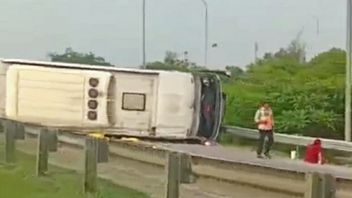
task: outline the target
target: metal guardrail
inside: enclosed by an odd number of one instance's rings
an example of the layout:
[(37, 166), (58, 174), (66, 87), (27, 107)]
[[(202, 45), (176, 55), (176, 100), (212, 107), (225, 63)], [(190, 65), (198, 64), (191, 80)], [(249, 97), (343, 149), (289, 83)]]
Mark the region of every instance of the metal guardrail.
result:
[[(285, 134), (275, 133), (274, 137), (276, 142), (284, 144), (294, 145), (301, 146), (306, 146), (314, 141), (316, 138), (304, 136), (290, 135)], [(236, 136), (248, 139), (257, 139), (258, 137), (258, 132), (257, 130), (244, 128), (233, 126), (223, 126), (224, 133), (228, 133), (233, 135)], [(352, 152), (352, 142), (347, 142), (338, 140), (326, 139), (321, 138), (323, 148), (328, 149), (335, 150), (339, 151)]]
[[(313, 142), (316, 138), (312, 137), (293, 135), (289, 135), (285, 134), (275, 133), (274, 138), (275, 138), (275, 142), (285, 144), (298, 146), (302, 146), (304, 147)], [(249, 139), (258, 139), (258, 131), (254, 129), (242, 128), (243, 127), (231, 126), (226, 125), (222, 127), (222, 130), (226, 133), (239, 137)], [(352, 154), (352, 142), (349, 142), (338, 140), (319, 138), (321, 139), (323, 148), (328, 149), (347, 152), (351, 152)], [(31, 129), (27, 129), (28, 132), (31, 132)]]

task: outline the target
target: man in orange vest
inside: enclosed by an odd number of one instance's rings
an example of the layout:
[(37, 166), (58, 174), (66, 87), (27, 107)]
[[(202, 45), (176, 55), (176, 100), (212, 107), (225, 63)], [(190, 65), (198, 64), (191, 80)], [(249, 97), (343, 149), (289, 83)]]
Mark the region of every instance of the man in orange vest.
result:
[(263, 158), (262, 153), (265, 140), (266, 136), (268, 139), (266, 146), (265, 144), (265, 149), (264, 154), (266, 157), (270, 159), (271, 157), (269, 152), (274, 142), (273, 132), (274, 122), (272, 109), (268, 103), (263, 103), (263, 104), (257, 111), (254, 119), (259, 131), (259, 139), (257, 151), (257, 157), (259, 158)]

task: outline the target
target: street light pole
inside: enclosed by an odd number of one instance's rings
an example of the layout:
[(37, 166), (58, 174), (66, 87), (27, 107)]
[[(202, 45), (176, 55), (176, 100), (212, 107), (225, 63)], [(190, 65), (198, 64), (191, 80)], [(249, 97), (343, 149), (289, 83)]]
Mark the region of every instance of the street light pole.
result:
[(352, 29), (351, 25), (352, 21), (352, 0), (347, 0), (347, 33), (346, 46), (347, 50), (346, 59), (347, 57), (346, 64), (346, 72), (345, 103), (345, 140), (350, 142), (351, 140), (351, 73), (352, 53), (351, 55), (352, 49)]
[(143, 42), (142, 46), (143, 50), (143, 67), (145, 70), (146, 66), (146, 43), (145, 38), (146, 40), (145, 36), (146, 38), (145, 34), (146, 18), (146, 0), (143, 0), (142, 12), (143, 14), (143, 34), (142, 32), (143, 36), (143, 41), (141, 42)]
[(205, 51), (204, 61), (205, 67), (207, 67), (208, 55), (208, 5), (206, 1), (207, 0), (202, 0), (203, 3), (205, 8), (205, 47), (204, 51)]
[(318, 17), (316, 20), (317, 32), (317, 36), (319, 36), (320, 32), (320, 21)]
[(320, 32), (320, 20), (318, 16), (314, 15), (309, 15), (315, 20), (316, 32), (317, 36), (319, 36)]

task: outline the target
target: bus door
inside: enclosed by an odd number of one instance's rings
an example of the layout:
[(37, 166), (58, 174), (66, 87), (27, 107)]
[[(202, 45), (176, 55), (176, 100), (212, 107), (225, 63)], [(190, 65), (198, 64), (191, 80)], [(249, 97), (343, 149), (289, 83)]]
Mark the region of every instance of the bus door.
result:
[(224, 112), (224, 101), (221, 82), (218, 75), (210, 74), (200, 75), (201, 86), (200, 109), (200, 115), (199, 123), (198, 132), (197, 136), (202, 137), (209, 139), (214, 140), (216, 139), (219, 133), (223, 118)]

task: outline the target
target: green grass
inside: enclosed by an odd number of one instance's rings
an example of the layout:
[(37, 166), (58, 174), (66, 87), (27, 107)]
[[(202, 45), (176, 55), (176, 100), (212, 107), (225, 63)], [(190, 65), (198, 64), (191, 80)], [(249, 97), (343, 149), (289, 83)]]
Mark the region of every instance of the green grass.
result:
[[(17, 153), (17, 158), (18, 160), (15, 166), (8, 166), (0, 163), (0, 198), (84, 198), (83, 189), (83, 176), (73, 171), (63, 169), (53, 166), (49, 167), (50, 172), (48, 176), (42, 177), (35, 177), (35, 157), (18, 152)], [(98, 198), (147, 198), (148, 196), (142, 193), (126, 188), (114, 185), (109, 182), (103, 180), (99, 180), (99, 187)], [(3, 145), (0, 145), (0, 151), (3, 152)]]

